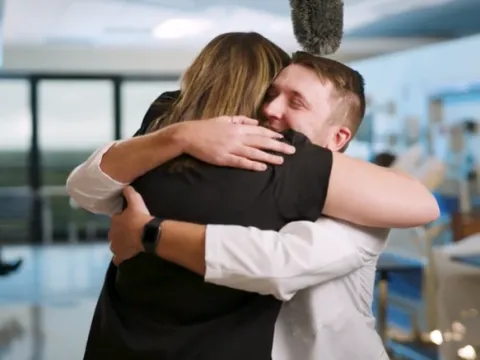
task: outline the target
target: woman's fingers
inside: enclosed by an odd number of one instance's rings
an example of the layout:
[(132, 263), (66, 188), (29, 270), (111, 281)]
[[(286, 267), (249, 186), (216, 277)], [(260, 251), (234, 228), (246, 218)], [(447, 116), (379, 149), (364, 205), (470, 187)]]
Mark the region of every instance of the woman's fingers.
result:
[(257, 161), (262, 163), (266, 163), (275, 165), (279, 165), (283, 163), (283, 157), (275, 154), (272, 154), (257, 148), (249, 146), (244, 146), (239, 149), (240, 150), (234, 154), (244, 157), (250, 160)]
[(243, 116), (234, 116), (232, 117), (233, 123), (247, 125), (251, 125), (255, 126), (259, 124), (258, 120), (253, 119)]
[(256, 126), (259, 124), (258, 120), (249, 118), (245, 116), (221, 116), (216, 118), (210, 119), (215, 121), (236, 124), (247, 125)]
[(265, 171), (267, 168), (266, 164), (256, 161), (251, 160), (243, 156), (233, 155), (235, 154), (230, 154), (224, 158), (224, 166), (229, 166), (242, 169), (256, 171)]
[(243, 130), (246, 135), (250, 135), (261, 136), (278, 139), (284, 138), (282, 134), (276, 131), (267, 128), (262, 126), (246, 126), (242, 128), (244, 129)]
[(295, 153), (295, 147), (291, 145), (281, 141), (269, 137), (261, 136), (250, 136), (245, 139), (244, 145), (255, 148), (264, 150), (271, 151), (283, 154), (291, 154)]

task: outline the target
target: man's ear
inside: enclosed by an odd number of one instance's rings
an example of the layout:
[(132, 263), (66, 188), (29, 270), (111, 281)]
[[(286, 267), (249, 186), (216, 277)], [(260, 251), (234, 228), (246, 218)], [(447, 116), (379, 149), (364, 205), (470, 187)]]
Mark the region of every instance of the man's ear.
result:
[(351, 139), (352, 135), (351, 131), (348, 127), (342, 126), (340, 127), (336, 127), (332, 133), (326, 147), (332, 151), (339, 151), (345, 147)]

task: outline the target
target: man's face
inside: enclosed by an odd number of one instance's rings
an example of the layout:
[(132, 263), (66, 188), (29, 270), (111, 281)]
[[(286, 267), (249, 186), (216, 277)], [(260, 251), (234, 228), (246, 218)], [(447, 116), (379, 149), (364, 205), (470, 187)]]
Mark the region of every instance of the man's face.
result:
[[(334, 151), (342, 147), (350, 138), (350, 131), (344, 127), (340, 127), (333, 122), (329, 120), (337, 101), (332, 97), (333, 85), (328, 81), (323, 83), (313, 71), (303, 66), (296, 64), (292, 64), (285, 68), (278, 76), (268, 91), (263, 107), (263, 112), (271, 127), (278, 131), (292, 129), (305, 135), (315, 144), (327, 147)], [(344, 134), (346, 129), (349, 134)]]

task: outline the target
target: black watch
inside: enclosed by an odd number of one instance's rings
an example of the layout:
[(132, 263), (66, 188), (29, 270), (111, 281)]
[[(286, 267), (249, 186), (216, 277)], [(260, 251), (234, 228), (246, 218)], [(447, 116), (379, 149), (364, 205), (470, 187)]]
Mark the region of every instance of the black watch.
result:
[(143, 233), (141, 238), (142, 244), (146, 253), (155, 254), (156, 248), (161, 236), (161, 224), (164, 219), (155, 217), (148, 222), (148, 223), (144, 225)]

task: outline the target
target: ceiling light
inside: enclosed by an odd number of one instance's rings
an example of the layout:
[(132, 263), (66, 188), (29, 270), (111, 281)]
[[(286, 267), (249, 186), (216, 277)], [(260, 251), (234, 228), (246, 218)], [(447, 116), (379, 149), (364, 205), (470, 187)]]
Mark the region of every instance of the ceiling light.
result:
[(212, 22), (207, 20), (199, 19), (182, 19), (170, 19), (160, 24), (154, 28), (152, 33), (155, 38), (166, 39), (171, 39), (187, 37), (196, 35), (200, 32), (205, 31), (212, 27)]
[(442, 333), (438, 330), (435, 330), (430, 333), (430, 338), (431, 342), (437, 345), (441, 345), (443, 342), (443, 337)]
[(457, 355), (462, 359), (469, 360), (473, 360), (477, 359), (476, 352), (473, 346), (469, 345), (466, 346), (462, 348), (461, 348), (457, 351)]

